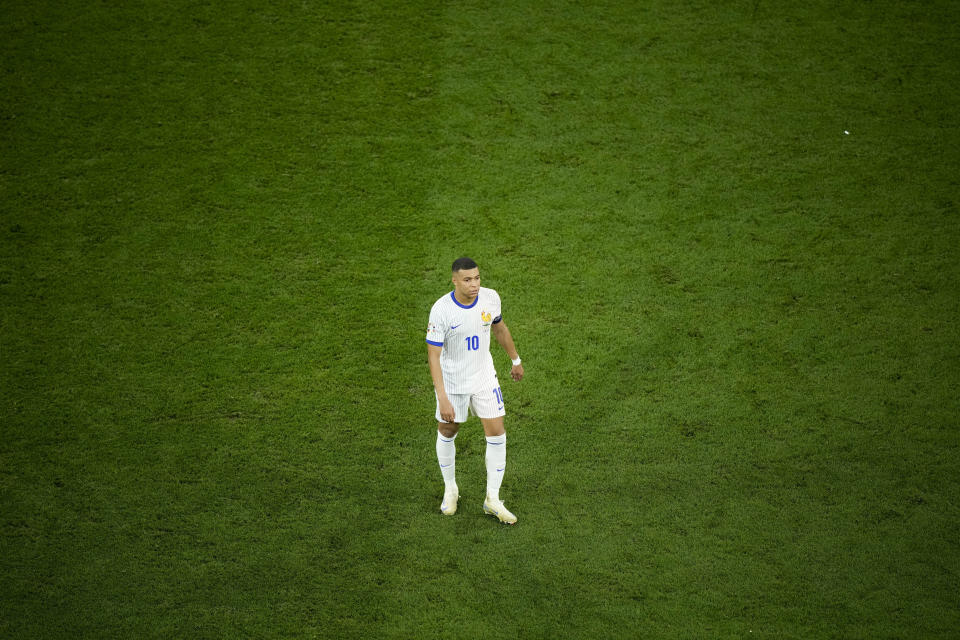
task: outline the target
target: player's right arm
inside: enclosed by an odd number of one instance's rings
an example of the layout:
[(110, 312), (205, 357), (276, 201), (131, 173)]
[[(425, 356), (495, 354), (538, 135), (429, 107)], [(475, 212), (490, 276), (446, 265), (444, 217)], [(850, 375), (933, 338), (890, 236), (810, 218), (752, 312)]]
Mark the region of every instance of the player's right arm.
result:
[(451, 423), (455, 422), (455, 411), (446, 393), (444, 384), (440, 359), (440, 355), (443, 347), (428, 343), (428, 359), (431, 375), (438, 400), (440, 416), (443, 421)]

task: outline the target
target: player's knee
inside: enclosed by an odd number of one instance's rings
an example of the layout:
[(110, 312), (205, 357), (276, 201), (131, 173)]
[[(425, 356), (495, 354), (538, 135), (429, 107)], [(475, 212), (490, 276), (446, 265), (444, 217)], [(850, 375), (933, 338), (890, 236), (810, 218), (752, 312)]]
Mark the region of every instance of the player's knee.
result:
[(453, 437), (458, 433), (460, 425), (456, 423), (438, 423), (438, 430), (443, 436), (448, 438)]
[(482, 421), (484, 432), (486, 436), (499, 436), (505, 434), (504, 421), (502, 417), (498, 418), (492, 419)]

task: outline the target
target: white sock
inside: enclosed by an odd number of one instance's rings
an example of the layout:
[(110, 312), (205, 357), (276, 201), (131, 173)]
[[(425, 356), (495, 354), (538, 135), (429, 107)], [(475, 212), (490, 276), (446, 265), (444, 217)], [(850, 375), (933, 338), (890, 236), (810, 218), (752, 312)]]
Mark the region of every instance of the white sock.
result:
[(498, 436), (486, 436), (487, 443), (485, 460), (487, 473), (487, 497), (494, 502), (499, 502), (499, 490), (501, 486), (505, 469), (506, 455), (506, 433)]
[(455, 459), (456, 451), (455, 442), (456, 434), (451, 437), (444, 436), (438, 431), (437, 435), (436, 448), (437, 457), (445, 484), (447, 488), (451, 488), (456, 487), (455, 472)]

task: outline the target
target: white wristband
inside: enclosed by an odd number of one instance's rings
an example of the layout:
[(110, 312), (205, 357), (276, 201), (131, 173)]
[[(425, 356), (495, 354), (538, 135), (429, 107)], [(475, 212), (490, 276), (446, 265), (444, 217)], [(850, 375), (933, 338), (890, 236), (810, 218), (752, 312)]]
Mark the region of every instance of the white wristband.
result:
[(519, 356), (514, 360), (512, 360), (512, 364), (515, 366), (520, 365), (521, 363), (521, 359)]

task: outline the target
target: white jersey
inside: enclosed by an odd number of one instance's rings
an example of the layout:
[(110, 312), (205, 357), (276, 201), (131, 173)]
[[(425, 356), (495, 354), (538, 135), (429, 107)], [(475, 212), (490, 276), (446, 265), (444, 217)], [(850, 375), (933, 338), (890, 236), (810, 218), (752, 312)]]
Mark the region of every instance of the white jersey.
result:
[(501, 321), (501, 302), (496, 290), (481, 287), (472, 305), (464, 306), (455, 299), (454, 292), (444, 295), (433, 306), (430, 313), (426, 340), (429, 344), (442, 347), (440, 359), (445, 390), (449, 394), (472, 394), (485, 390), (496, 376), (493, 360), (489, 350), (492, 325)]

